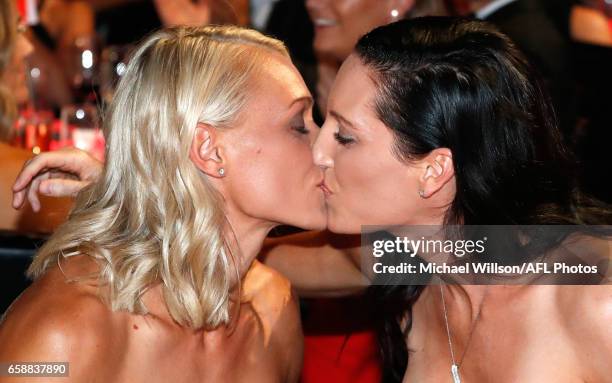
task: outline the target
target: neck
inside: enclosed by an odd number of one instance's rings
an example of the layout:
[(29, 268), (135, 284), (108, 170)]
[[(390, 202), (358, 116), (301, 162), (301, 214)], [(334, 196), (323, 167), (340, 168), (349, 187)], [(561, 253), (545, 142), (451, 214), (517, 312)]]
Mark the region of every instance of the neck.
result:
[(264, 241), (270, 231), (277, 224), (249, 217), (233, 208), (228, 206), (227, 211), (227, 216), (229, 224), (227, 230), (227, 236), (230, 247), (238, 267), (240, 277), (242, 279), (260, 252)]
[[(454, 353), (454, 363), (461, 366), (474, 334), (478, 332), (479, 323), (487, 318), (488, 301), (490, 292), (486, 289), (490, 286), (430, 285), (424, 293), (429, 303), (425, 305), (428, 317), (427, 322), (434, 323), (435, 331), (439, 333), (439, 340), (444, 339), (444, 343), (451, 342)], [(448, 343), (440, 350), (449, 350)]]
[[(483, 302), (486, 303), (485, 299), (489, 299), (488, 295), (491, 294), (489, 290), (491, 286), (487, 285), (445, 285), (441, 287), (444, 291), (444, 295), (447, 311), (455, 313), (456, 319), (470, 324), (477, 319), (478, 313), (482, 310)], [(439, 291), (437, 295), (440, 300), (440, 307), (442, 304)]]
[[(234, 209), (228, 208), (227, 217), (229, 223), (226, 234), (229, 245), (234, 258), (240, 279), (243, 279), (259, 253), (263, 245), (263, 242), (270, 230), (276, 225), (271, 223), (251, 218), (239, 213)], [(155, 285), (143, 296), (143, 300), (148, 310), (150, 315), (174, 325), (178, 328), (183, 328), (175, 323), (170, 314), (164, 302), (161, 285)], [(234, 288), (239, 286), (236, 279), (232, 277), (232, 294), (239, 291)], [(188, 332), (193, 329), (183, 329)]]

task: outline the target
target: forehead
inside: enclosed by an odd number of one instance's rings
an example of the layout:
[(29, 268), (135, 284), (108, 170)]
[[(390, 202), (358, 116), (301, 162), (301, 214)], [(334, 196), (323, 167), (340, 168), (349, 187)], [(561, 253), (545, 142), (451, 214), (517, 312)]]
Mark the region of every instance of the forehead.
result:
[(289, 58), (277, 53), (266, 53), (263, 63), (255, 74), (253, 80), (253, 93), (252, 102), (261, 106), (273, 107), (275, 106), (287, 108), (295, 99), (310, 96), (309, 91), (304, 82), (301, 76)]
[[(348, 114), (352, 111), (359, 114), (373, 109), (373, 104), (376, 93), (376, 87), (370, 76), (368, 69), (355, 55), (351, 55), (343, 64), (340, 69), (330, 92), (329, 103), (329, 108), (334, 109), (339, 112)], [(351, 117), (359, 117), (356, 115)]]

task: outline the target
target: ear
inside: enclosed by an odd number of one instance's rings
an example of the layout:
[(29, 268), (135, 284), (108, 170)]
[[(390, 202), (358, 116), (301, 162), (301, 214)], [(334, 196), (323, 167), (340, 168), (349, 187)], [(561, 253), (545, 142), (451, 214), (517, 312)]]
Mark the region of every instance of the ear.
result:
[(190, 149), (189, 157), (196, 167), (201, 171), (211, 177), (220, 178), (224, 177), (226, 171), (223, 156), (221, 155), (222, 151), (217, 138), (217, 131), (212, 125), (201, 123), (196, 126), (194, 137)]
[[(390, 0), (390, 8), (389, 12), (392, 22), (402, 19), (407, 14), (408, 14), (415, 4), (415, 0)], [(397, 16), (394, 17), (391, 13), (393, 11), (397, 11)]]
[(443, 148), (439, 148), (432, 151), (422, 160), (423, 168), (422, 174), (419, 180), (420, 184), (419, 194), (423, 198), (428, 198), (435, 194), (448, 182), (454, 177), (454, 166), (451, 149)]

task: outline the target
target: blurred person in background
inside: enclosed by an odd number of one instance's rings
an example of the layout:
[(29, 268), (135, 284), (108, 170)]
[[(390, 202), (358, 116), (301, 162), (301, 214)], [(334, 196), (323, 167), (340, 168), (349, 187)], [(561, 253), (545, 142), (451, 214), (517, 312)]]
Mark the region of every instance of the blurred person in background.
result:
[(25, 26), (19, 23), (19, 17), (14, 8), (13, 0), (0, 0), (0, 149), (0, 162), (2, 166), (0, 173), (0, 230), (6, 230), (35, 233), (49, 233), (66, 218), (69, 207), (69, 201), (65, 199), (45, 199), (42, 205), (33, 206), (36, 214), (29, 205), (22, 211), (17, 211), (11, 208), (12, 194), (11, 186), (14, 178), (19, 172), (24, 162), (33, 156), (30, 151), (13, 147), (8, 144), (12, 139), (14, 120), (16, 116), (16, 105), (28, 102), (28, 91), (25, 59), (33, 52), (32, 46), (24, 34)]
[(492, 23), (513, 40), (533, 64), (543, 77), (553, 101), (555, 111), (565, 138), (569, 143), (573, 138), (576, 122), (576, 105), (570, 41), (560, 28), (557, 18), (551, 14), (551, 9), (559, 6), (551, 4), (553, 0), (468, 0), (462, 2), (467, 4), (472, 16)]
[(244, 26), (249, 25), (249, 0), (243, 0), (139, 0), (88, 0), (96, 12), (96, 26), (101, 40), (110, 45), (120, 45), (136, 43), (148, 34), (159, 28), (179, 25), (190, 26), (203, 26), (209, 24), (234, 24)]
[(73, 89), (79, 86), (83, 80), (80, 76), (80, 63), (79, 49), (95, 47), (95, 31), (94, 14), (90, 5), (85, 0), (40, 0), (38, 4), (38, 14), (39, 22), (31, 26), (28, 31), (28, 37), (35, 49), (30, 59), (30, 71), (33, 90), (33, 101), (36, 108), (52, 108), (58, 110), (62, 106), (73, 102), (75, 96)]
[(314, 40), (313, 47), (318, 60), (318, 76), (316, 88), (316, 99), (321, 115), (325, 115), (327, 100), (331, 86), (342, 63), (350, 54), (359, 38), (374, 28), (400, 19), (428, 15), (443, 15), (448, 13), (444, 1), (430, 0), (306, 0), (306, 6), (314, 27)]
[(575, 41), (574, 48), (574, 59), (576, 63), (576, 76), (578, 83), (577, 97), (579, 101), (579, 120), (577, 132), (577, 146), (576, 150), (581, 160), (583, 184), (585, 189), (602, 200), (612, 203), (612, 182), (609, 178), (601, 175), (612, 174), (612, 161), (608, 161), (609, 144), (612, 140), (612, 116), (610, 112), (610, 93), (612, 89), (612, 21), (612, 2), (601, 0), (578, 0), (572, 10), (570, 27), (572, 36)]
[(612, 1), (608, 5), (605, 0), (580, 0), (572, 9), (570, 21), (570, 27), (572, 38), (579, 42), (604, 46), (612, 47), (612, 20), (606, 15), (605, 11), (607, 8), (612, 9)]

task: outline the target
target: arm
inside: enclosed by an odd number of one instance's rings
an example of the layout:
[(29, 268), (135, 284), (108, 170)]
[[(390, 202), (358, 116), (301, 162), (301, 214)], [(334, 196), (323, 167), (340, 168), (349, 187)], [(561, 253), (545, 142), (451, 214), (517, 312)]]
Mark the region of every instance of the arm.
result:
[(328, 232), (307, 232), (284, 237), (266, 240), (259, 259), (268, 266), (277, 270), (291, 281), (293, 287), (301, 297), (327, 297), (351, 295), (361, 291), (368, 286), (368, 279), (360, 272), (360, 236), (339, 235)]

